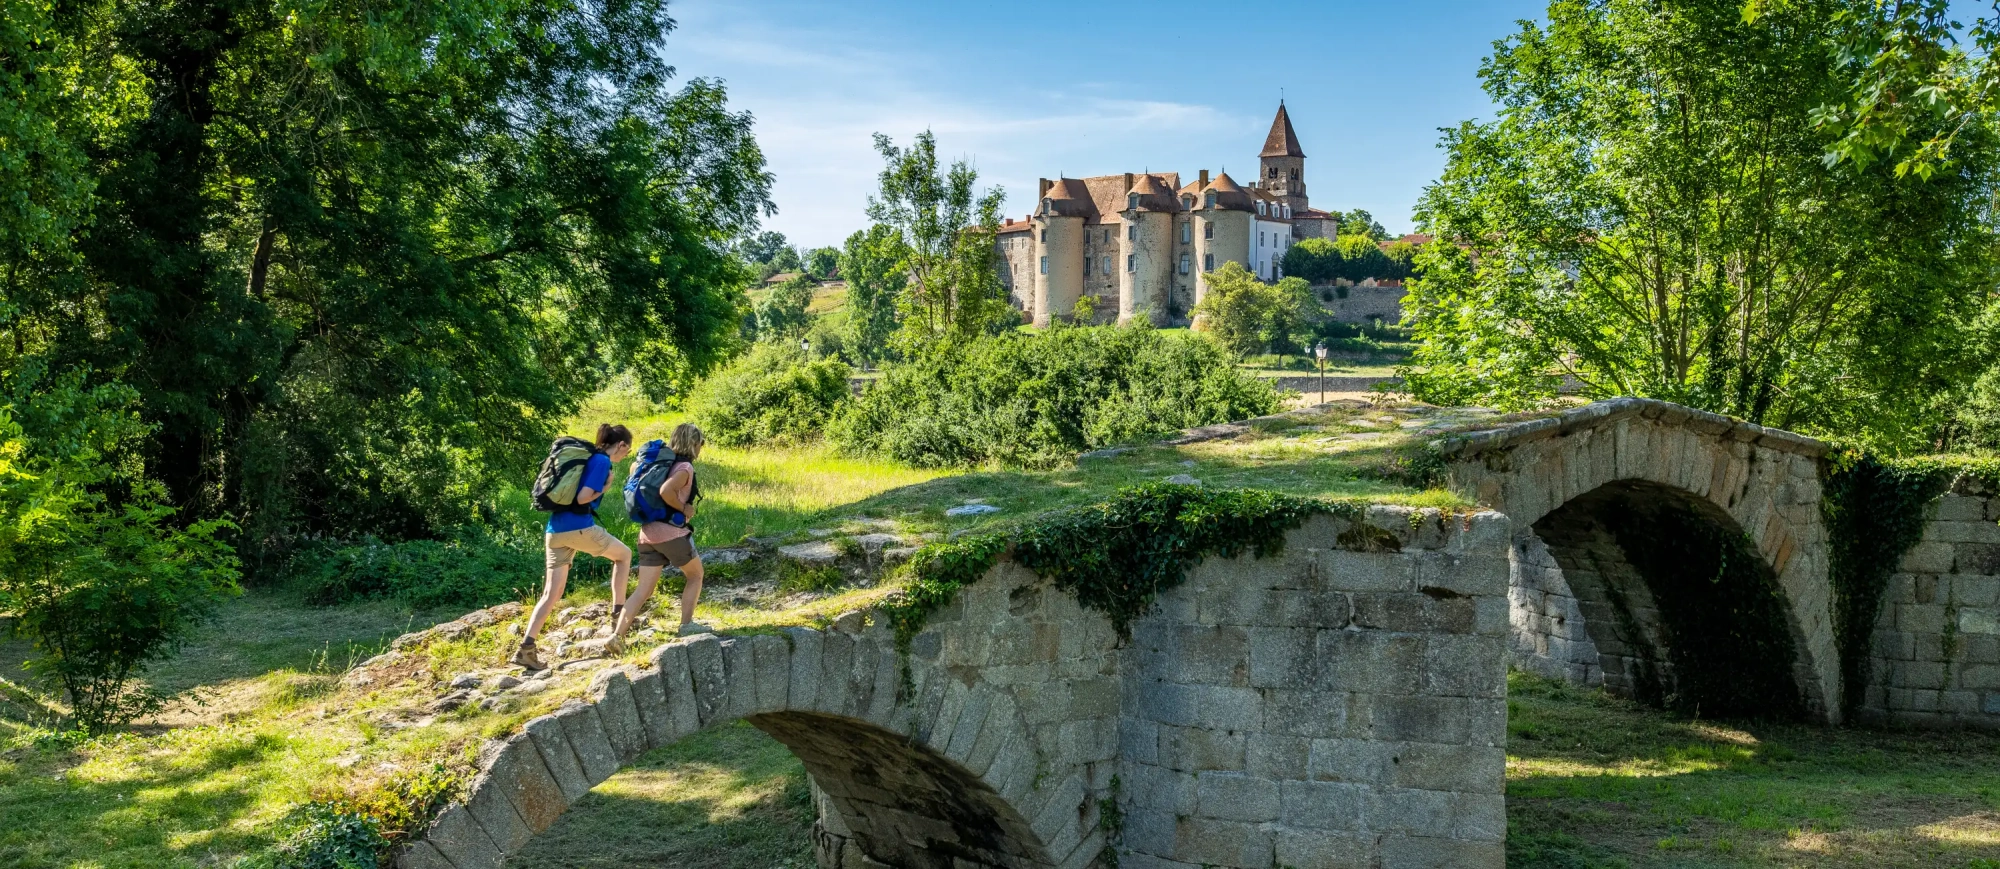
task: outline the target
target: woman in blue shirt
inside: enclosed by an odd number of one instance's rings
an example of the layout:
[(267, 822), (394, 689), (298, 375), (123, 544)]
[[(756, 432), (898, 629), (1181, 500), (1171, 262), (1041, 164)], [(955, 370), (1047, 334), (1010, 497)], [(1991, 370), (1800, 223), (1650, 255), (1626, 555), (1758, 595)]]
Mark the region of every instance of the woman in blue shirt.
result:
[[(552, 512), (545, 528), (545, 588), (529, 620), (522, 642), (512, 662), (530, 670), (542, 670), (547, 666), (537, 652), (536, 639), (557, 602), (563, 597), (571, 564), (577, 551), (612, 560), (612, 601), (624, 601), (632, 554), (629, 546), (596, 524), (595, 513), (608, 487), (612, 466), (630, 453), (632, 435), (624, 425), (599, 425), (595, 441), (597, 452), (588, 459), (576, 498), (579, 510)], [(615, 606), (611, 616), (614, 625), (622, 613), (622, 606)]]

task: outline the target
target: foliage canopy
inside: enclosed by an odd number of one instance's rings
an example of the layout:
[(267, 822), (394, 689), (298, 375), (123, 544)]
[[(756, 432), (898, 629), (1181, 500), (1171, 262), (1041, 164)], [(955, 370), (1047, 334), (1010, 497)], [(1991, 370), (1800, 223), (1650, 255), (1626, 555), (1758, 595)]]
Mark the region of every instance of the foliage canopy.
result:
[(1407, 377), (1418, 397), (1437, 402), (1528, 406), (1551, 398), (1569, 377), (1590, 397), (1646, 395), (1792, 429), (1848, 432), (1887, 446), (1933, 439), (1945, 406), (1975, 377), (1984, 348), (1970, 327), (1992, 297), (1994, 236), (1990, 213), (1997, 159), (1990, 130), (1973, 123), (1957, 133), (1957, 171), (1908, 184), (1887, 167), (1832, 167), (1823, 159), (1833, 139), (1812, 121), (1816, 107), (1839, 96), (1843, 80), (1828, 46), (1842, 2), (1771, 2), (1747, 17), (1740, 2), (1647, 3), (1636, 0), (1558, 0), (1548, 18), (1497, 44), (1480, 75), (1502, 111), (1492, 123), (1464, 123), (1444, 136), (1448, 168), (1421, 199), (1419, 220), (1440, 242), (1424, 246), (1406, 310), (1422, 346)]

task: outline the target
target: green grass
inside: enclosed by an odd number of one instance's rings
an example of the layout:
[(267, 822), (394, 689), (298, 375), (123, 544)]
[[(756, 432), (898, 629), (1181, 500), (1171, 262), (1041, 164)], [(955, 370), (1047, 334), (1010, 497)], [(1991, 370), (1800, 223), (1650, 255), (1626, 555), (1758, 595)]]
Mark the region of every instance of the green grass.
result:
[(1508, 776), (1509, 866), (1515, 869), (1581, 869), (1585, 867), (1938, 867), (1982, 869), (2000, 862), (2000, 737), (1975, 733), (1889, 732), (1790, 725), (1711, 722), (1678, 717), (1518, 672), (1510, 678)]
[(522, 869), (581, 869), (592, 867), (667, 866), (689, 869), (809, 869), (814, 866), (810, 836), (813, 815), (805, 771), (788, 749), (744, 722), (738, 722), (651, 752), (595, 789), (507, 864)]

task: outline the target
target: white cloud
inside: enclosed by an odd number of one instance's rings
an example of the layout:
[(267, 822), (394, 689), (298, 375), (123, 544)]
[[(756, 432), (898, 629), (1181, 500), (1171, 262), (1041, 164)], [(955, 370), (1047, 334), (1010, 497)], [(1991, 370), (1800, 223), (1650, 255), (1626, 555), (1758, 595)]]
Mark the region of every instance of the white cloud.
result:
[[(807, 247), (835, 244), (867, 222), (863, 209), (882, 165), (871, 138), (878, 131), (903, 144), (926, 128), (936, 133), (943, 154), (974, 163), (983, 183), (1007, 188), (1010, 212), (1025, 212), (1036, 177), (1150, 169), (1169, 171), (1183, 167), (1167, 165), (1188, 143), (1231, 144), (1258, 123), (1205, 105), (1120, 97), (1115, 86), (1085, 83), (1063, 90), (1031, 89), (998, 82), (970, 100), (923, 57), (875, 48), (851, 34), (782, 26), (691, 2), (675, 7), (683, 25), (669, 42), (669, 52), (683, 76), (717, 76), (728, 82), (733, 107), (755, 114), (757, 137), (776, 179), (773, 197), (780, 211), (765, 224)], [(1140, 143), (1128, 151), (1141, 165), (1099, 166), (1105, 142), (1114, 138)], [(1148, 166), (1145, 151), (1170, 129), (1176, 146)]]

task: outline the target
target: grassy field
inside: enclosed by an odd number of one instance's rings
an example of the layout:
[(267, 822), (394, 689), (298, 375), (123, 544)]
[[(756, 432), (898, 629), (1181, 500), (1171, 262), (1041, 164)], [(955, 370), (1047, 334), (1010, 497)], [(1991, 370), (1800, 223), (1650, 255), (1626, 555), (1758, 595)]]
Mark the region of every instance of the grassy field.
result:
[(1807, 867), (2000, 869), (2000, 737), (1971, 733), (1895, 732), (1689, 720), (1519, 673), (1510, 678), (1508, 776), (1509, 866), (1515, 869), (1612, 869), (1616, 867)]

